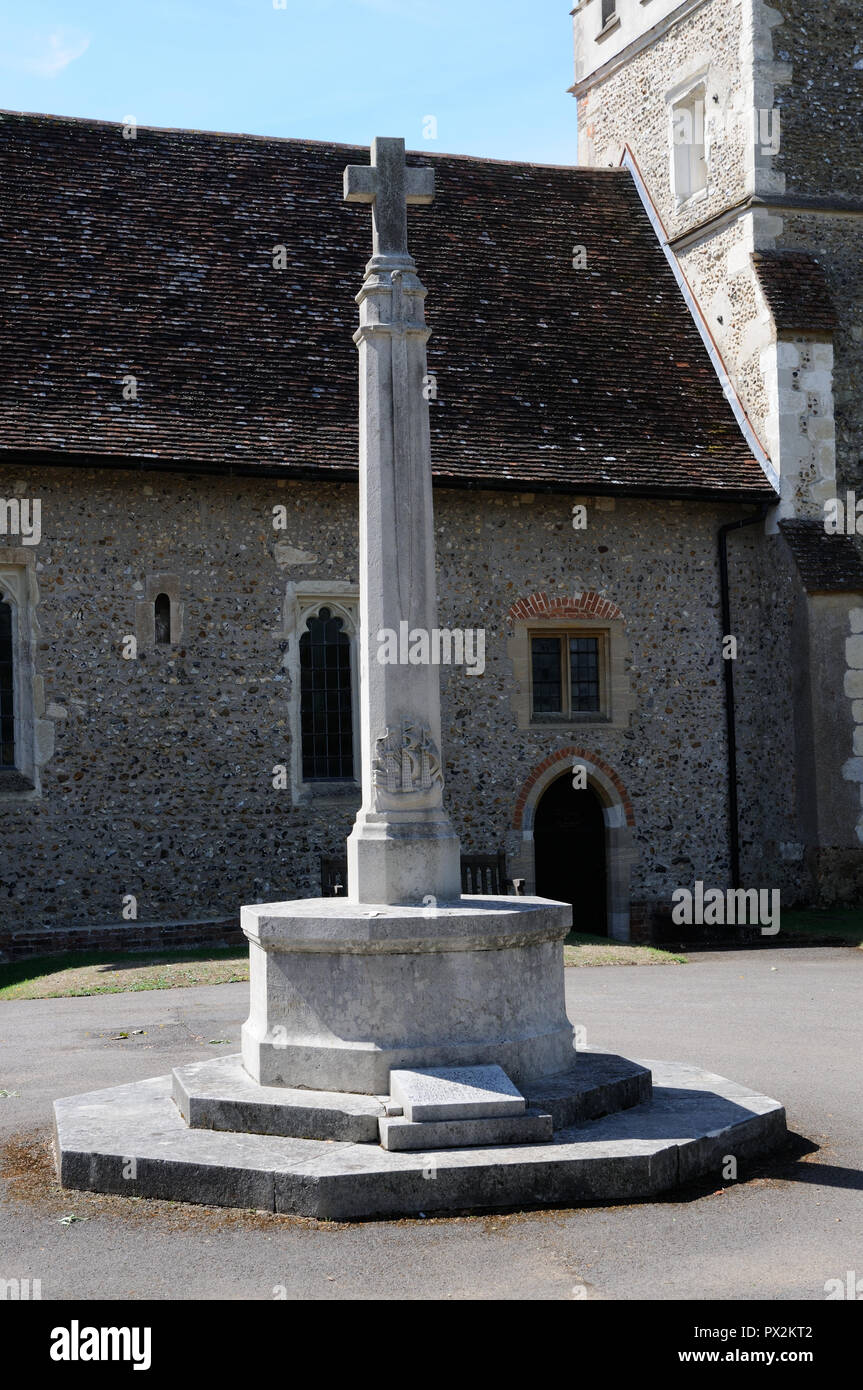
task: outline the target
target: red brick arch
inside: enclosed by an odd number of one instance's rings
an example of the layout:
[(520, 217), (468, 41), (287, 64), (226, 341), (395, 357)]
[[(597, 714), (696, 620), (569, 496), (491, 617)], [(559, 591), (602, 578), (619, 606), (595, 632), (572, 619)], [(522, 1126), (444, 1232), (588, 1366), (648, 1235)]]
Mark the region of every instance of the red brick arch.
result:
[(625, 786), (615, 771), (601, 758), (594, 752), (575, 746), (557, 750), (545, 758), (533, 771), (523, 785), (516, 802), (513, 820), (513, 828), (520, 832), (523, 827), (523, 814), (532, 790), (541, 777), (551, 768), (558, 764), (570, 763), (582, 759), (598, 768), (610, 781), (618, 793), (624, 810), (627, 827), (634, 828), (635, 820), (630, 798)]
[(578, 592), (571, 596), (555, 596), (550, 598), (543, 590), (518, 599), (509, 610), (506, 620), (565, 619), (577, 619), (620, 620), (623, 616), (616, 604), (594, 591)]

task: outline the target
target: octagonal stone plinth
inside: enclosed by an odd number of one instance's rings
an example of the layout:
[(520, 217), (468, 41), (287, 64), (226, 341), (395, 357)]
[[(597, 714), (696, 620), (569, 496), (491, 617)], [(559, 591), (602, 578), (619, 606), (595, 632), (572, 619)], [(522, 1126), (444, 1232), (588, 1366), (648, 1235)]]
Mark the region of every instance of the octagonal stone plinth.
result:
[(650, 1099), (600, 1119), (585, 1119), (557, 1133), (552, 1143), (389, 1153), (375, 1143), (338, 1142), (189, 1128), (171, 1097), (171, 1077), (164, 1076), (55, 1101), (57, 1171), (64, 1188), (263, 1210), (333, 1220), (516, 1207), (644, 1200), (684, 1183), (709, 1178), (714, 1189), (729, 1155), (746, 1165), (780, 1147), (786, 1139), (785, 1113), (779, 1102), (694, 1066), (650, 1061), (641, 1065), (653, 1071), (654, 1088)]
[(498, 1063), (519, 1087), (530, 1079), (565, 1070), (574, 1061), (572, 1028), (565, 1013), (562, 941), (571, 924), (571, 906), (543, 899), (473, 896), (430, 908), (358, 904), (338, 899), (317, 899), (242, 908), (242, 927), (250, 942), (250, 1015), (242, 1031), (242, 1063), (259, 1085), (388, 1095), (390, 1069)]
[[(257, 1085), (236, 1054), (179, 1065), (172, 1072), (172, 1095), (175, 1103), (189, 1128), (275, 1136), (379, 1144), (379, 1123), (393, 1108), (392, 1098)], [(577, 1063), (566, 1071), (531, 1082), (524, 1098), (527, 1108), (550, 1114), (555, 1131), (650, 1101), (652, 1077), (647, 1069), (620, 1056), (595, 1049), (579, 1049)]]

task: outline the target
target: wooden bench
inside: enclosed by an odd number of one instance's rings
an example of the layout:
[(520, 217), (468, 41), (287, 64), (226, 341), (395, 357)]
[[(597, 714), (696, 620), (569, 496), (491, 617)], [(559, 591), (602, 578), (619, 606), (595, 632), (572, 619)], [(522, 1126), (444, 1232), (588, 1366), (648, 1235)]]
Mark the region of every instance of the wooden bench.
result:
[[(466, 895), (506, 896), (510, 886), (506, 876), (506, 854), (502, 851), (491, 855), (462, 855), (461, 860), (461, 892)], [(347, 857), (320, 855), (321, 897), (347, 896)]]
[(347, 856), (327, 856), (321, 855), (320, 860), (321, 897), (347, 896)]
[(509, 886), (506, 875), (506, 857), (504, 851), (494, 855), (462, 855), (461, 860), (461, 886), (463, 895), (507, 896)]

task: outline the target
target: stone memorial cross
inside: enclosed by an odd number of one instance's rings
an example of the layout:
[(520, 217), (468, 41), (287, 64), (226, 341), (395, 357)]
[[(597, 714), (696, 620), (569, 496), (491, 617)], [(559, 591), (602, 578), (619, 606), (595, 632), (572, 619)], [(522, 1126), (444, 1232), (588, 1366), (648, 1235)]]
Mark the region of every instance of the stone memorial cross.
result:
[(460, 899), (459, 842), (443, 807), (439, 668), (430, 664), (387, 664), (381, 660), (385, 634), (425, 634), (428, 643), (437, 621), (429, 408), (424, 389), (427, 378), (425, 292), (407, 247), (407, 205), (433, 202), (434, 170), (406, 168), (403, 139), (375, 139), (369, 166), (348, 166), (344, 176), (344, 200), (372, 204), (373, 250), (358, 297), (360, 325), (354, 339), (359, 350), (360, 406), (360, 717), (363, 802), (348, 842), (348, 889), (351, 902), (412, 905)]

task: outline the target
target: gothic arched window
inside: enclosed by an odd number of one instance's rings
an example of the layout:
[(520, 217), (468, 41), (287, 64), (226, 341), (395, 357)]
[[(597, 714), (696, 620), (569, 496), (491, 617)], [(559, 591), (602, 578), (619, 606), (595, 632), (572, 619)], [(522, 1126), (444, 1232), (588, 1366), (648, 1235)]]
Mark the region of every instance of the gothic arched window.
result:
[(169, 596), (163, 592), (156, 596), (154, 607), (154, 632), (156, 644), (171, 644), (171, 605)]
[(15, 689), (13, 619), (12, 605), (0, 598), (0, 768), (15, 768)]
[(302, 776), (306, 781), (347, 780), (354, 776), (351, 674), (351, 644), (342, 619), (334, 616), (329, 608), (323, 607), (307, 621), (307, 628), (300, 640)]

